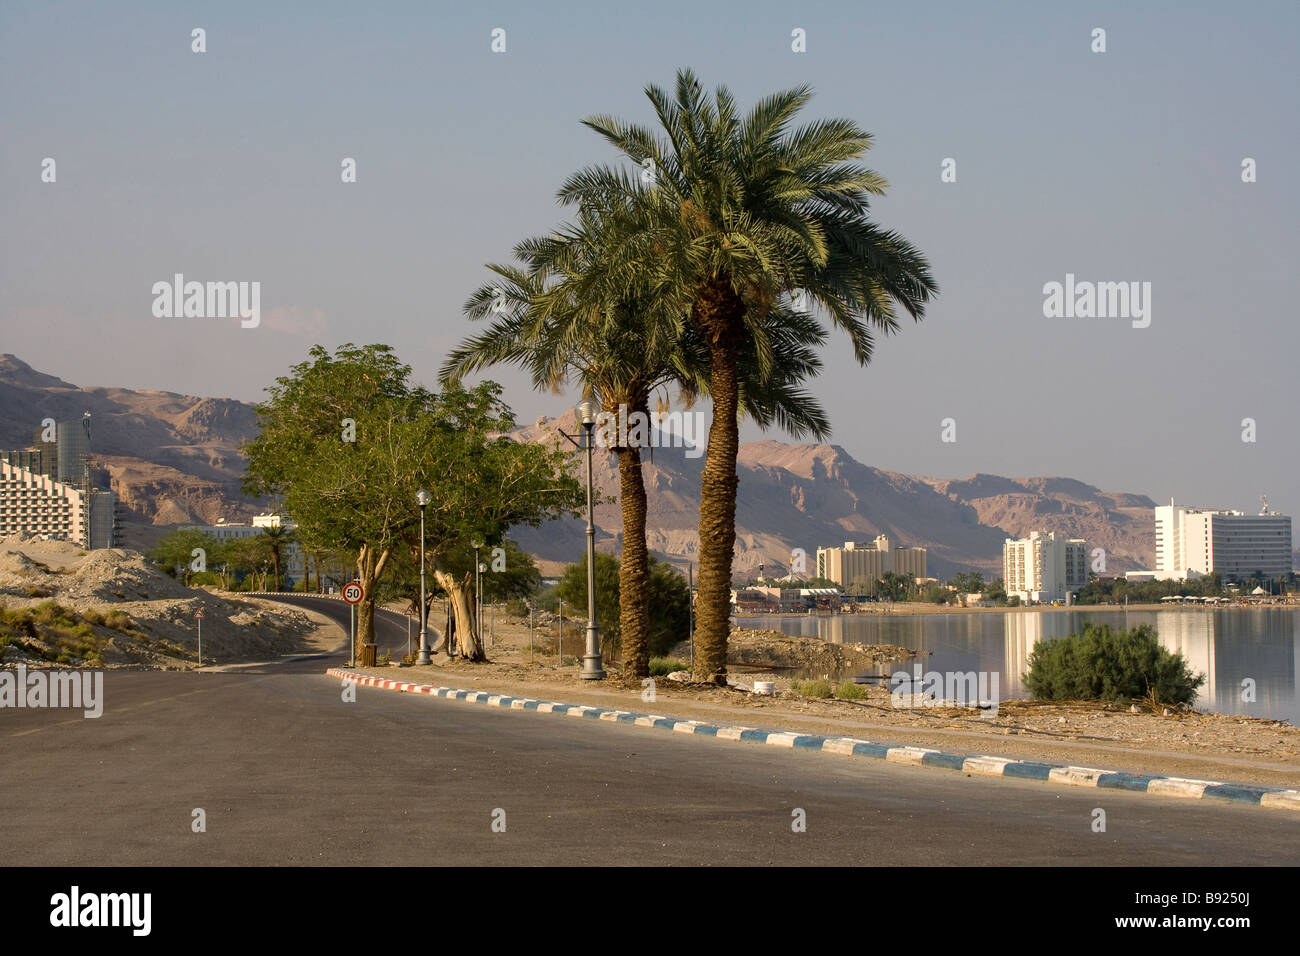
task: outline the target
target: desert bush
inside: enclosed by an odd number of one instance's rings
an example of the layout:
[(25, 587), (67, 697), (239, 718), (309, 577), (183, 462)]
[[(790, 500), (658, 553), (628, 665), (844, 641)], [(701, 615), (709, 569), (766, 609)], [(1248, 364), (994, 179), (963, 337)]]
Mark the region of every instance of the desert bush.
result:
[(1153, 627), (1143, 624), (1131, 630), (1112, 631), (1111, 626), (1086, 622), (1082, 633), (1040, 642), (1029, 655), (1029, 672), (1024, 678), (1026, 687), (1035, 698), (1049, 700), (1093, 700), (1127, 702), (1152, 696), (1163, 703), (1188, 704), (1195, 699), (1197, 690), (1205, 681), (1205, 675), (1193, 675), (1181, 654), (1171, 653), (1160, 645)]
[(111, 610), (103, 616), (103, 625), (111, 629), (123, 632), (128, 631), (134, 623), (128, 614), (119, 610)]
[(839, 699), (854, 700), (861, 700), (867, 697), (867, 691), (862, 686), (851, 681), (843, 681), (834, 690), (834, 696)]
[(688, 663), (668, 657), (657, 656), (650, 659), (649, 664), (649, 672), (651, 676), (663, 676), (676, 671), (689, 671), (691, 667)]
[(831, 697), (833, 692), (832, 686), (828, 680), (818, 679), (817, 680), (801, 681), (791, 680), (791, 690), (800, 696), (812, 698), (823, 699)]

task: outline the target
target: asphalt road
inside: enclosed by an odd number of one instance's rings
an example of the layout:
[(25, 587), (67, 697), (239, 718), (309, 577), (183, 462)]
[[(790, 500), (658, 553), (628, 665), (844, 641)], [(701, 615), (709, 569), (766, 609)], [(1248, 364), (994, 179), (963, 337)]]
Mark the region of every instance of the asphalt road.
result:
[[(409, 646), (413, 649), (418, 648), (418, 619), (408, 619), (406, 615), (377, 608), (375, 615), (375, 632), (378, 656), (387, 652), (396, 660), (407, 653), (409, 636)], [(311, 609), (325, 615), (341, 627), (345, 635), (349, 632), (350, 622), (349, 605), (339, 599), (303, 594), (286, 593), (274, 595), (258, 595), (259, 598)], [(434, 621), (430, 620), (430, 631), (428, 639), (431, 645), (436, 641), (437, 637), (432, 629)], [(340, 649), (346, 651), (347, 646), (345, 640)]]
[[(0, 710), (0, 857), (9, 863), (60, 865), (349, 864), (889, 864), (1259, 865), (1300, 863), (1300, 820), (1291, 812), (1000, 780), (673, 734), (662, 731), (358, 688), (355, 702), (345, 702), (340, 682), (322, 675), (338, 655), (225, 672), (108, 672), (103, 717), (91, 720), (66, 710)], [(191, 832), (194, 808), (206, 813), (206, 833)], [(1106, 833), (1091, 830), (1096, 807), (1106, 810)], [(791, 829), (796, 807), (806, 814), (806, 833)]]

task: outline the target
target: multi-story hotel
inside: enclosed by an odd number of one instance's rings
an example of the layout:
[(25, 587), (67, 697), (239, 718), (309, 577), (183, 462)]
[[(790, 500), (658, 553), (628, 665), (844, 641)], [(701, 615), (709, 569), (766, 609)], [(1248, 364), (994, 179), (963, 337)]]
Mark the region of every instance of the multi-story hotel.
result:
[(90, 413), (80, 419), (54, 423), (54, 441), (44, 441), (46, 429), (36, 431), (33, 448), (0, 452), (0, 537), (10, 534), (25, 533), (47, 538), (69, 540), (89, 550), (116, 546), (118, 532), (117, 497), (113, 492), (92, 487), (90, 460)]
[(927, 577), (927, 553), (925, 548), (893, 548), (889, 537), (883, 534), (876, 537), (870, 546), (847, 541), (842, 548), (818, 548), (817, 553), (817, 575), (845, 587), (861, 581), (873, 582), (879, 580), (887, 571), (902, 576), (910, 574), (917, 580)]
[(1068, 539), (1059, 533), (1034, 531), (1025, 539), (1006, 539), (1004, 543), (1004, 586), (1008, 596), (1018, 596), (1022, 602), (1031, 603), (1067, 600), (1067, 595), (1076, 592), (1088, 583), (1088, 570), (1086, 542), (1081, 539)]
[(88, 550), (115, 546), (117, 534), (116, 496), (113, 492), (89, 488), (54, 480), (46, 475), (0, 460), (0, 537), (23, 533), (46, 538), (72, 541)]
[(1286, 575), (1292, 571), (1292, 537), (1290, 517), (1263, 509), (1259, 515), (1247, 515), (1239, 511), (1216, 511), (1181, 508), (1171, 499), (1170, 505), (1155, 507), (1156, 566), (1154, 576), (1162, 580), (1180, 580), (1217, 572), (1227, 581), (1242, 581), (1261, 573), (1265, 579)]

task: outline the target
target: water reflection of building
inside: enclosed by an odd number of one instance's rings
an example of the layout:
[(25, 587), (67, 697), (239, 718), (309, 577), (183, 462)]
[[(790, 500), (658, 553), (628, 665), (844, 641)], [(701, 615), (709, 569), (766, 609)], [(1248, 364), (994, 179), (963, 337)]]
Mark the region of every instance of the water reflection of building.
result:
[[(1033, 611), (1007, 612), (1005, 617), (1004, 640), (1004, 685), (1007, 694), (1018, 696), (1023, 694), (1023, 677), (1029, 670), (1029, 657), (1034, 647), (1043, 637), (1043, 625), (1044, 613)], [(1062, 615), (1051, 615), (1054, 619)]]
[(1194, 674), (1205, 674), (1206, 680), (1198, 692), (1197, 703), (1217, 702), (1217, 673), (1214, 632), (1216, 614), (1208, 611), (1170, 611), (1157, 613), (1155, 626), (1160, 644), (1171, 653), (1179, 653), (1186, 659), (1190, 671)]

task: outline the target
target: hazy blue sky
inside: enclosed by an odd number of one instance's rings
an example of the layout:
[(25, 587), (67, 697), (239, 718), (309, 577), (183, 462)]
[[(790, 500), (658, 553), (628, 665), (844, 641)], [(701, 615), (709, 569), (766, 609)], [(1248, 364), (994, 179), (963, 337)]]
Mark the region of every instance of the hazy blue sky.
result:
[[(152, 388), (253, 400), (314, 343), (387, 342), (430, 384), (445, 351), (473, 327), (460, 313), (465, 298), (519, 238), (551, 228), (563, 215), (552, 196), (568, 172), (614, 155), (577, 120), (601, 111), (650, 122), (644, 84), (671, 85), (676, 68), (691, 65), (709, 87), (725, 82), (744, 105), (773, 90), (808, 81), (819, 93), (805, 117), (847, 115), (877, 137), (866, 161), (892, 184), (873, 212), (928, 253), (943, 291), (925, 321), (880, 344), (872, 366), (859, 370), (839, 337), (814, 388), (832, 413), (836, 441), (869, 465), (922, 474), (1070, 475), (1102, 486), (1213, 507), (1257, 508), (1259, 493), (1294, 515), (1300, 510), (1295, 308), (1300, 139), (1296, 57), (1300, 4), (1280, 3), (480, 3), (464, 9), (438, 3), (5, 3), (0, 6), (0, 348), (77, 384)], [(235, 319), (154, 319), (151, 286), (179, 271), (189, 279), (261, 281), (262, 326), (244, 330)], [(1123, 318), (1044, 318), (1043, 286), (1070, 273), (1081, 280), (1151, 282), (1151, 326), (1140, 330)], [(566, 398), (533, 395), (514, 372), (499, 373), (522, 421), (566, 408)], [(341, 158), (357, 159), (358, 183), (340, 182)], [(191, 53), (192, 28), (207, 30), (207, 53)], [(57, 183), (41, 183), (42, 158), (57, 160)], [(1258, 182), (1242, 183), (1242, 158), (1257, 160)], [(956, 159), (957, 183), (940, 182), (943, 158)], [(956, 443), (940, 442), (940, 421), (956, 419)], [(1093, 27), (1106, 29), (1107, 52), (1091, 52)], [(490, 52), (494, 27), (506, 29), (506, 53)], [(792, 29), (806, 30), (807, 53), (791, 52)], [(1258, 441), (1240, 440), (1245, 417), (1257, 420)]]

